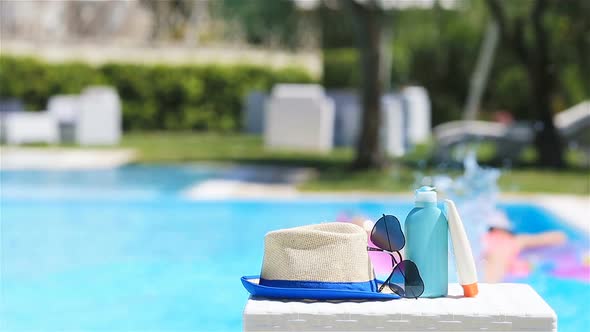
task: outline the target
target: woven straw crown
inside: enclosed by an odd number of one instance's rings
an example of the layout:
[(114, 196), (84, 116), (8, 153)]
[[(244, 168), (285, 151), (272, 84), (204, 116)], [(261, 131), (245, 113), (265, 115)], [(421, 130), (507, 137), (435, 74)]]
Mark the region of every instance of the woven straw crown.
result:
[(374, 280), (374, 274), (367, 250), (367, 235), (364, 229), (356, 225), (348, 223), (325, 223), (273, 231), (268, 233), (265, 238), (264, 255), (261, 274), (261, 278), (267, 280), (311, 281), (326, 282), (365, 282)]

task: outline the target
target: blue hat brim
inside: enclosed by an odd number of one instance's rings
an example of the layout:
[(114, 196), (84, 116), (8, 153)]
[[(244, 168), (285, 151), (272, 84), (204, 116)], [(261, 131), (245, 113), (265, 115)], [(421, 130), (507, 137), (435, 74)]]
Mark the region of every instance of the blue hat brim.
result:
[(300, 299), (323, 300), (368, 300), (372, 299), (385, 300), (399, 299), (400, 298), (397, 294), (393, 294), (374, 292), (360, 291), (340, 289), (290, 288), (272, 287), (261, 285), (254, 281), (261, 278), (258, 276), (243, 276), (241, 279), (242, 283), (246, 289), (252, 296), (259, 297), (277, 298), (286, 299)]

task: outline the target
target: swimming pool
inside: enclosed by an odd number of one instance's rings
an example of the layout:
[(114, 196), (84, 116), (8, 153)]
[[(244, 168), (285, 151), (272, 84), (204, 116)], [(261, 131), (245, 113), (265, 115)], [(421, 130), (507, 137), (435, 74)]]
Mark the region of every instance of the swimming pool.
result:
[[(1, 172), (1, 266), (0, 329), (4, 331), (106, 330), (133, 331), (143, 330), (236, 331), (241, 329), (241, 315), (247, 296), (238, 278), (243, 275), (258, 273), (261, 265), (264, 233), (274, 229), (332, 220), (344, 211), (376, 218), (383, 212), (405, 217), (412, 206), (407, 202), (313, 199), (278, 201), (231, 200), (215, 201), (188, 201), (180, 195), (187, 185), (216, 175), (209, 170), (171, 167), (129, 167), (115, 171), (116, 176), (90, 172)], [(589, 283), (555, 276), (541, 263), (529, 277), (515, 281), (530, 283), (558, 313), (560, 331), (582, 331), (590, 327), (590, 316), (584, 306), (590, 295)], [(565, 230), (572, 239), (586, 241), (578, 232), (565, 226), (549, 213), (531, 205), (505, 205), (504, 209), (519, 231), (535, 231), (557, 228)]]

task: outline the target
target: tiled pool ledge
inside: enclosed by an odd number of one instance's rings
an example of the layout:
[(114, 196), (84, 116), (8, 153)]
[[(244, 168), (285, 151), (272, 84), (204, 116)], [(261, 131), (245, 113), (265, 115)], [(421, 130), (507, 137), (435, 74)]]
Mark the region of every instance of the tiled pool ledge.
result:
[(297, 198), (297, 191), (293, 185), (285, 184), (270, 184), (250, 182), (227, 179), (216, 179), (214, 180), (206, 180), (192, 187), (184, 192), (183, 196), (196, 200), (203, 199), (207, 200), (212, 199), (254, 198), (275, 197), (279, 197), (289, 199)]
[(358, 302), (321, 302), (279, 301), (267, 299), (248, 299), (243, 315), (243, 326), (245, 331), (414, 331), (432, 330), (463, 331), (485, 330), (498, 331), (557, 331), (557, 317), (554, 311), (531, 287), (525, 284), (506, 284), (479, 284), (480, 294), (474, 298), (462, 298), (462, 288), (457, 284), (449, 284), (449, 297), (433, 299), (406, 299), (386, 301)]
[(556, 195), (532, 195), (521, 198), (516, 198), (516, 200), (531, 203), (546, 209), (571, 226), (583, 232), (586, 236), (590, 236), (590, 196)]

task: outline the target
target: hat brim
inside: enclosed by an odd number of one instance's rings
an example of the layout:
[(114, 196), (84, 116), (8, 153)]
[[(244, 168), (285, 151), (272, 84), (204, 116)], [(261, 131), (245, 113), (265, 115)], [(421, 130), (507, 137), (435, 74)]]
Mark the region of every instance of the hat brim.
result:
[(369, 300), (373, 299), (386, 300), (398, 299), (400, 298), (397, 294), (391, 293), (367, 292), (363, 291), (331, 289), (291, 288), (271, 287), (258, 284), (260, 276), (243, 276), (241, 279), (242, 283), (246, 289), (252, 296), (273, 298), (290, 299), (330, 300)]

